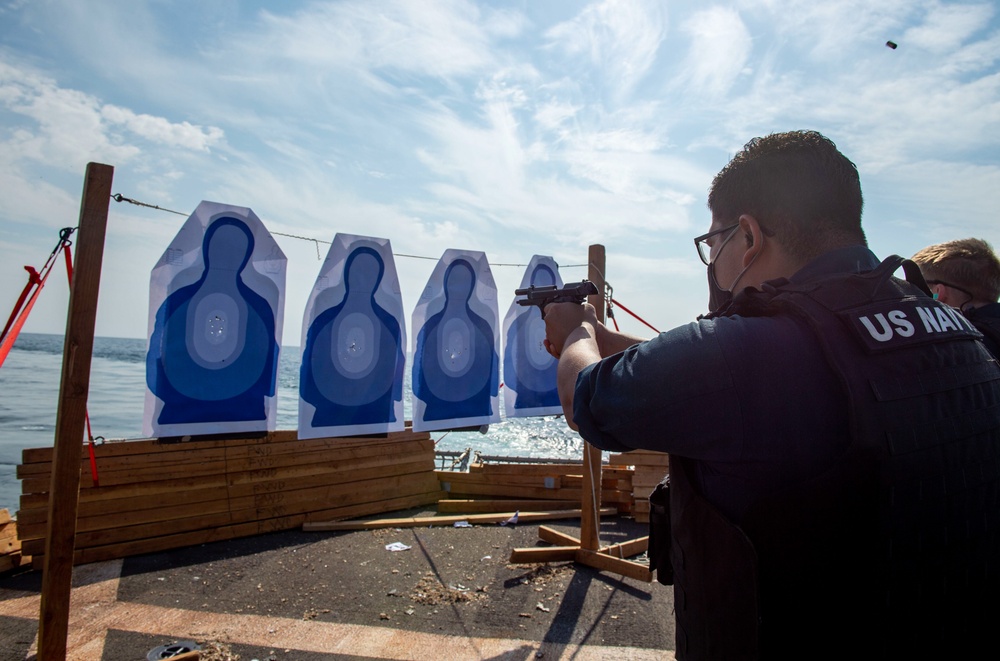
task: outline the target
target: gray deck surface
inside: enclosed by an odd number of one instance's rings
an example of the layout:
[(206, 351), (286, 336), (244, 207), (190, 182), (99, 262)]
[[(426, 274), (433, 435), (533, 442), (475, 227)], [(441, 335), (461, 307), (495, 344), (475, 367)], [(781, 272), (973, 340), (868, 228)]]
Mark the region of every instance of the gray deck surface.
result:
[[(539, 545), (537, 524), (511, 526), (479, 525), (472, 528), (433, 527), (344, 532), (289, 531), (76, 567), (69, 658), (119, 660), (145, 659), (149, 650), (179, 640), (223, 643), (242, 660), (386, 658), (399, 659), (671, 659), (674, 640), (671, 588), (600, 572), (578, 564), (510, 565), (510, 549)], [(37, 629), (41, 572), (22, 572), (0, 576), (0, 659), (24, 659), (30, 654)], [(601, 523), (601, 543), (613, 543), (644, 536), (647, 527), (625, 518), (612, 518)], [(577, 536), (578, 520), (547, 522), (547, 526)], [(398, 541), (410, 550), (389, 552), (386, 545)], [(429, 514), (413, 510), (388, 516)]]

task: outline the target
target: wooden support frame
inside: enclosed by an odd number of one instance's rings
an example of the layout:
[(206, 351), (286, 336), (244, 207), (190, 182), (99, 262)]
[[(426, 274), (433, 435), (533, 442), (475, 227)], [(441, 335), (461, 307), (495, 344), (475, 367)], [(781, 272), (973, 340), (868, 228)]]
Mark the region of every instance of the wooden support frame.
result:
[[(539, 538), (557, 546), (513, 549), (510, 558), (510, 563), (519, 564), (571, 561), (603, 571), (609, 571), (647, 582), (652, 582), (652, 573), (648, 566), (624, 559), (647, 551), (648, 537), (601, 548), (599, 537), (599, 512), (601, 508), (601, 451), (585, 441), (583, 455), (583, 475), (580, 538), (576, 538), (543, 526), (539, 530)], [(597, 287), (599, 294), (588, 297), (588, 302), (595, 307), (598, 319), (604, 322), (607, 316), (604, 297), (606, 256), (604, 245), (595, 244), (589, 247), (589, 262), (588, 277)]]

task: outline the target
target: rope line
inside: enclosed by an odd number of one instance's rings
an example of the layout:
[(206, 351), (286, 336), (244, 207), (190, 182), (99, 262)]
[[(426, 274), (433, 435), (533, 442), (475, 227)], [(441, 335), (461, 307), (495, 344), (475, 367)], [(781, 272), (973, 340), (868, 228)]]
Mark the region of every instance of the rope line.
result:
[[(178, 215), (185, 216), (190, 215), (184, 213), (125, 197), (119, 193), (111, 196), (113, 200), (120, 203), (125, 202), (135, 205), (167, 212)], [(299, 235), (274, 231), (270, 231), (270, 234), (311, 242), (316, 245), (318, 261), (322, 259), (319, 248), (320, 243), (328, 245), (333, 243), (330, 241)], [(393, 253), (393, 256), (436, 261), (440, 258), (435, 257), (398, 253)], [(502, 263), (489, 262), (489, 266), (506, 267), (526, 267), (528, 264)], [(560, 268), (582, 268), (588, 264), (561, 265)]]
[(163, 211), (183, 216), (189, 215), (183, 213), (155, 205), (146, 203), (125, 197), (119, 193), (111, 196), (116, 202), (120, 203), (124, 201), (134, 205), (140, 206)]

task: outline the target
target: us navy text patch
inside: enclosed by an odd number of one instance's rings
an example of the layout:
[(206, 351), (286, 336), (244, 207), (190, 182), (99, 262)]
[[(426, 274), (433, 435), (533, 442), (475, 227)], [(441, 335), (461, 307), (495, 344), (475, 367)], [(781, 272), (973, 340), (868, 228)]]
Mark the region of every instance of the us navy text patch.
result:
[(927, 299), (909, 299), (901, 301), (880, 302), (861, 308), (857, 308), (842, 314), (857, 336), (870, 351), (879, 351), (932, 342), (963, 338), (978, 339), (983, 336), (961, 313), (946, 305)]

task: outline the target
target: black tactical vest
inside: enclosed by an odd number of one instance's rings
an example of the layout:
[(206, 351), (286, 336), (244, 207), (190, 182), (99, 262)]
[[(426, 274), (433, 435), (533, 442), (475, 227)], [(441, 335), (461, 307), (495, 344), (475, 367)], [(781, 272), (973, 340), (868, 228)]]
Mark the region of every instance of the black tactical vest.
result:
[(1000, 317), (992, 316), (988, 316), (981, 314), (982, 308), (970, 310), (966, 315), (969, 320), (984, 336), (984, 342), (995, 358), (1000, 359)]
[[(901, 264), (922, 285), (913, 264), (894, 255), (866, 275), (841, 274), (800, 284), (780, 280), (742, 291), (719, 316), (795, 315), (810, 325), (846, 395), (851, 436), (846, 452), (826, 470), (753, 504), (739, 522), (729, 521), (700, 495), (689, 477), (692, 461), (671, 455), (672, 556), (679, 659), (866, 658), (923, 658), (937, 653), (949, 658), (995, 629), (1000, 583), (1000, 368), (980, 342), (981, 334), (958, 313), (932, 299), (918, 287), (892, 277)], [(804, 429), (802, 443), (811, 442)]]

